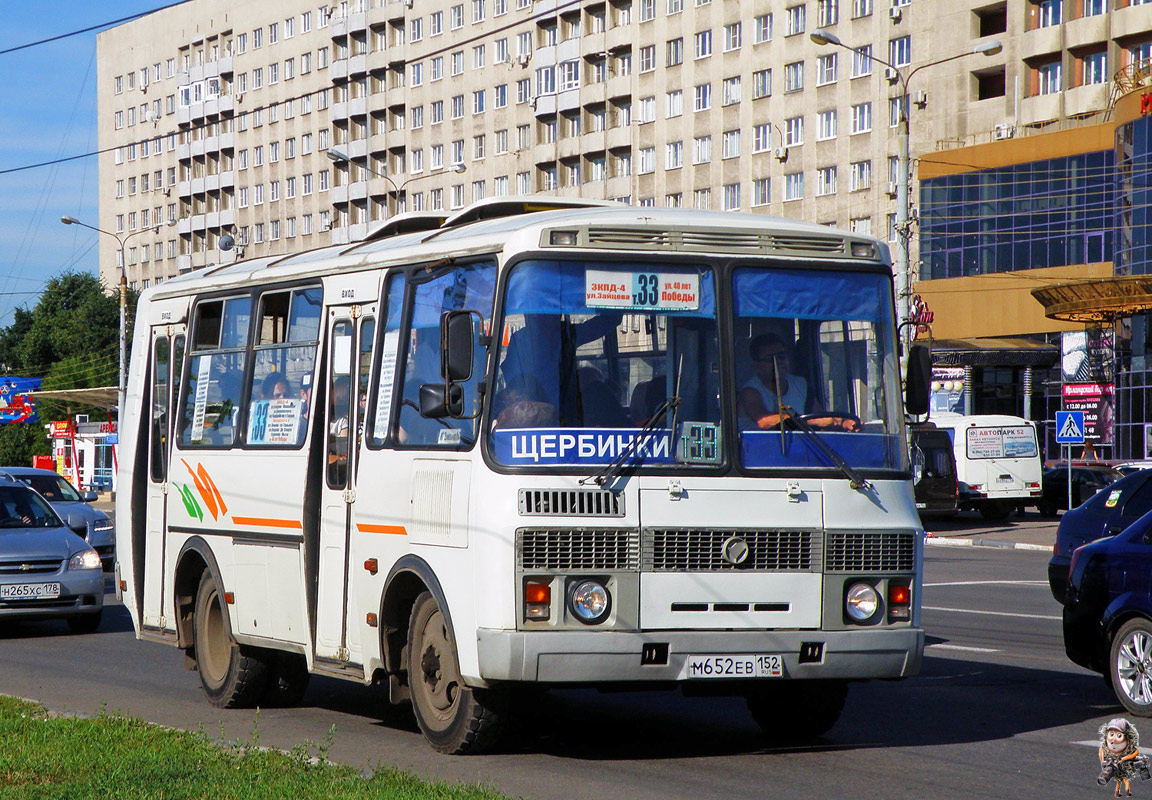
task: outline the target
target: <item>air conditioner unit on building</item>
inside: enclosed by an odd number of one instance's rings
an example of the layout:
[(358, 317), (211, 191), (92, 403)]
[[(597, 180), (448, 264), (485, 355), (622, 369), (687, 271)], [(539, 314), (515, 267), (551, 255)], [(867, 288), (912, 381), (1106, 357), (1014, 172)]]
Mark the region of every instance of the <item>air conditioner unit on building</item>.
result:
[(888, 197), (896, 197), (898, 193), (898, 186), (897, 182), (893, 181), (888, 181), (886, 187), (886, 193)]
[(895, 23), (899, 23), (902, 18), (902, 8), (894, 6), (889, 9), (889, 15), (891, 20)]
[(922, 109), (926, 107), (927, 103), (927, 95), (925, 91), (919, 90), (913, 94), (912, 100), (917, 107)]
[(522, 53), (517, 58), (517, 63), (522, 67), (526, 67), (529, 63), (531, 55), (527, 53)]
[(884, 76), (886, 80), (890, 83), (896, 83), (898, 79), (898, 73), (896, 69), (890, 67), (886, 67), (884, 71)]
[(1014, 128), (1011, 124), (1003, 123), (995, 126), (993, 132), (993, 140), (1005, 140), (1013, 137), (1014, 133)]
[(788, 157), (788, 148), (783, 146), (775, 148), (774, 155), (777, 160), (781, 162), (786, 162)]

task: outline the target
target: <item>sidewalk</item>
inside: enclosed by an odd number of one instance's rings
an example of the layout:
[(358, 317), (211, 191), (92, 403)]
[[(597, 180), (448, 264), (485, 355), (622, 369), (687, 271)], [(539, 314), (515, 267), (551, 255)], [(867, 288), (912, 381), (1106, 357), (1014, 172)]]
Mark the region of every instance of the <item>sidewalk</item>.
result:
[(926, 546), (986, 546), (1041, 551), (1051, 553), (1060, 517), (1042, 517), (1033, 509), (1028, 509), (1024, 515), (1013, 514), (1003, 521), (985, 522), (976, 512), (964, 512), (952, 517), (929, 517), (923, 520), (927, 533)]

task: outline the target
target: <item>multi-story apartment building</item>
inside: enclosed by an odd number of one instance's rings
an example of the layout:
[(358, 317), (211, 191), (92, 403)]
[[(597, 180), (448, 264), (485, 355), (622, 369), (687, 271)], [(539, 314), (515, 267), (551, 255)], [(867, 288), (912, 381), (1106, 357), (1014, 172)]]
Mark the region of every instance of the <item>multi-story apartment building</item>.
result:
[[(357, 240), (401, 210), (452, 211), (484, 197), (544, 193), (670, 206), (748, 210), (836, 225), (895, 240), (897, 132), (901, 114), (910, 113), (913, 158), (936, 151), (937, 144), (1013, 135), (1026, 128), (1107, 108), (1110, 71), (1150, 42), (1129, 9), (1111, 10), (1112, 0), (958, 0), (534, 0), (351, 0), (317, 6), (317, 0), (286, 0), (278, 4), (190, 0), (99, 35), (100, 227), (127, 238), (123, 246), (103, 236), (100, 261), (107, 282), (118, 280), (122, 254), (130, 284), (141, 286), (217, 262)], [(1004, 43), (1001, 52), (934, 63), (995, 39)], [(814, 29), (831, 30), (847, 47), (819, 46), (809, 38)], [(878, 58), (913, 76), (905, 102), (899, 77)], [(234, 235), (239, 247), (224, 253), (218, 243), (224, 232)], [(1085, 16), (1085, 25), (1058, 24), (1067, 16)], [(331, 161), (328, 147), (349, 157)]]

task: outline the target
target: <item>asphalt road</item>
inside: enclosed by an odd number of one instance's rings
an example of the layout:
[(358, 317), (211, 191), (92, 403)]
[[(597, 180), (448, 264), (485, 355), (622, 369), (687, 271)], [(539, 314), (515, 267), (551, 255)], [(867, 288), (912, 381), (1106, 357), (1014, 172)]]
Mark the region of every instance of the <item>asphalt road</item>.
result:
[(525, 711), (504, 753), (468, 758), (440, 756), (426, 747), (408, 713), (389, 708), (380, 690), (315, 677), (301, 708), (255, 711), (218, 711), (204, 700), (195, 673), (183, 670), (183, 654), (169, 647), (135, 641), (123, 609), (112, 605), (98, 634), (72, 637), (62, 623), (16, 624), (0, 630), (0, 692), (39, 700), (52, 709), (81, 712), (120, 711), (170, 726), (203, 730), (234, 740), (249, 740), (257, 725), (261, 744), (286, 748), (324, 739), (334, 725), (330, 758), (366, 769), (391, 763), (431, 779), (490, 784), (511, 795), (532, 798), (707, 798), (918, 797), (941, 798), (1070, 797), (1105, 792), (1095, 785), (1097, 728), (1121, 709), (1101, 678), (1071, 665), (1063, 655), (1058, 607), (1045, 584), (1045, 553), (995, 548), (926, 547), (925, 627), (930, 639), (922, 675), (904, 682), (854, 684), (842, 719), (821, 742), (771, 745), (751, 721), (740, 699), (682, 698), (678, 693), (624, 694), (571, 691), (551, 693)]

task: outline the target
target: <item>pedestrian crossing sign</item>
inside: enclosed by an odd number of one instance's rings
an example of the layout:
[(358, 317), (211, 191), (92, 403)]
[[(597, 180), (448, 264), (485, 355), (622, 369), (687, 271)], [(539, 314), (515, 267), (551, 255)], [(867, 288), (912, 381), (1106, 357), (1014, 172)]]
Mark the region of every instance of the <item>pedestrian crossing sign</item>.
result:
[(1061, 444), (1083, 444), (1085, 440), (1084, 411), (1057, 411), (1056, 416), (1056, 443)]

